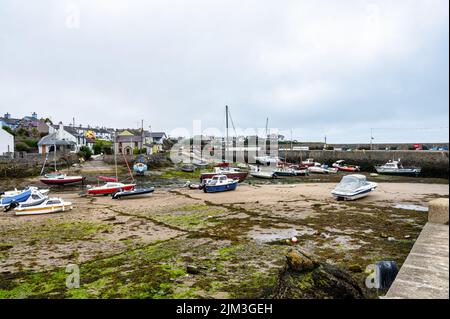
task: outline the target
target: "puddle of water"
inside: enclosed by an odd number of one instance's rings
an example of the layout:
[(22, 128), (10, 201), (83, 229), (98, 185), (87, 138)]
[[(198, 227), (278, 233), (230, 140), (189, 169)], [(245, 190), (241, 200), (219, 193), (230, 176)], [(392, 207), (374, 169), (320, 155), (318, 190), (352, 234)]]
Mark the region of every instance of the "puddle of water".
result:
[(259, 228), (255, 228), (249, 232), (248, 236), (257, 243), (261, 244), (274, 242), (285, 239), (289, 239), (293, 237), (300, 237), (307, 234), (310, 235), (316, 231), (314, 229), (308, 228), (300, 230), (297, 230), (293, 228), (282, 229), (276, 228), (263, 229)]
[(411, 210), (423, 212), (428, 212), (428, 208), (424, 206), (417, 205), (411, 204), (397, 204), (393, 206), (393, 208), (409, 210)]

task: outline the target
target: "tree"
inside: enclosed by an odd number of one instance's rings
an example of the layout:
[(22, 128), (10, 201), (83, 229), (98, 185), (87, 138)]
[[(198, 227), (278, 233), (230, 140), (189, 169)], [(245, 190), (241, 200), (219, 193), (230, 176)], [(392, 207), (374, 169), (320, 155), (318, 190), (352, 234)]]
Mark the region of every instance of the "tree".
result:
[(10, 127), (6, 126), (2, 126), (3, 129), (14, 136), (16, 135), (15, 133)]
[(112, 142), (104, 140), (98, 139), (97, 139), (94, 144), (93, 147), (94, 154), (102, 154), (100, 153), (108, 154), (112, 154)]
[(18, 142), (15, 147), (16, 149), (16, 151), (23, 152), (28, 152), (30, 149), (30, 147), (26, 144), (23, 142)]

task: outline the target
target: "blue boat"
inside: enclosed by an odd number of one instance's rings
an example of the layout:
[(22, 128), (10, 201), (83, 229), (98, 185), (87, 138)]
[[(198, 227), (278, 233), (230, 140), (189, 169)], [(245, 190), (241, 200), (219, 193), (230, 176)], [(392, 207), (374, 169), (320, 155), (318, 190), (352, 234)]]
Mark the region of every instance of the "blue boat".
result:
[(134, 163), (133, 170), (134, 170), (136, 174), (140, 175), (144, 175), (144, 174), (147, 170), (147, 165), (143, 163), (136, 163), (135, 165)]
[(9, 196), (1, 198), (0, 203), (0, 207), (5, 207), (9, 205), (13, 202), (17, 202), (19, 203), (27, 201), (29, 197), (30, 197), (32, 193), (32, 189), (27, 189), (25, 190), (19, 194), (13, 196)]
[(231, 191), (236, 189), (237, 188), (238, 180), (230, 179), (225, 175), (214, 175), (211, 179), (207, 179), (204, 185), (203, 189), (205, 193), (211, 193), (218, 192)]

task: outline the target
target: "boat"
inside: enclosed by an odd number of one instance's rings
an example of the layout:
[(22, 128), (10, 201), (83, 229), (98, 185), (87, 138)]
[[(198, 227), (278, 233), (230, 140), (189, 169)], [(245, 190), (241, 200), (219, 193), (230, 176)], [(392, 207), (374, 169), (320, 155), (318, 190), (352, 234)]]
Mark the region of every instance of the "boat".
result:
[(214, 168), (213, 172), (207, 172), (201, 173), (200, 177), (200, 181), (202, 181), (202, 182), (207, 179), (210, 179), (217, 175), (225, 175), (230, 179), (236, 179), (240, 182), (244, 181), (248, 175), (248, 172), (242, 171), (241, 172), (239, 168), (229, 166), (229, 163), (222, 163), (214, 167)]
[(356, 172), (360, 171), (360, 167), (359, 166), (351, 165), (346, 164), (344, 160), (339, 160), (332, 164), (332, 167), (336, 168), (340, 171), (349, 172)]
[(62, 185), (73, 184), (85, 181), (85, 177), (81, 176), (68, 176), (64, 174), (48, 174), (39, 180), (43, 183), (47, 185)]
[(259, 164), (268, 166), (272, 165), (276, 165), (280, 162), (280, 158), (276, 156), (267, 155), (265, 156), (256, 156), (255, 159), (256, 163)]
[(113, 177), (103, 176), (97, 176), (98, 179), (106, 182), (118, 182), (117, 178)]
[(276, 176), (273, 171), (269, 170), (263, 170), (258, 166), (250, 166), (251, 170), (249, 174), (251, 174), (249, 175), (256, 178), (267, 179), (271, 179), (276, 178)]
[(33, 191), (31, 190), (33, 189), (27, 189), (16, 195), (4, 197), (0, 199), (0, 207), (4, 207), (3, 208), (9, 205), (14, 202), (21, 203), (21, 202), (25, 202), (31, 195)]
[(205, 181), (203, 189), (205, 193), (221, 192), (234, 190), (237, 188), (238, 180), (233, 179), (229, 178), (225, 175), (221, 174), (222, 175), (215, 175), (210, 179), (208, 179)]
[(399, 158), (399, 160), (397, 161), (390, 161), (385, 164), (381, 166), (375, 166), (375, 168), (378, 174), (391, 175), (398, 175), (413, 176), (417, 176), (421, 173), (421, 168), (413, 167), (405, 167), (404, 168)]
[(309, 169), (305, 168), (292, 168), (294, 172), (296, 175), (297, 176), (308, 176), (309, 174)]
[(366, 176), (358, 174), (350, 174), (352, 175), (347, 175), (342, 178), (341, 181), (331, 193), (336, 199), (353, 200), (367, 196), (369, 193), (377, 188), (377, 183), (367, 181)]
[(148, 168), (146, 162), (146, 158), (142, 155), (138, 155), (133, 166), (133, 170), (136, 174), (141, 176), (144, 175)]
[(308, 169), (310, 173), (323, 174), (337, 173), (338, 169), (336, 168), (330, 168), (326, 165), (322, 165), (319, 163), (317, 163), (313, 166), (308, 167)]
[(152, 186), (151, 188), (133, 189), (134, 190), (124, 191), (119, 191), (117, 192), (112, 195), (112, 199), (119, 199), (133, 197), (141, 196), (149, 194), (154, 192), (154, 188)]
[(275, 176), (280, 177), (284, 177), (295, 176), (297, 175), (294, 169), (289, 167), (279, 167), (274, 170), (274, 172)]
[(195, 166), (191, 164), (184, 164), (186, 165), (182, 165), (180, 169), (184, 172), (194, 172), (195, 170)]
[(209, 166), (210, 164), (206, 162), (202, 161), (193, 161), (192, 164), (197, 167), (200, 168), (205, 168)]
[(4, 211), (7, 212), (19, 206), (20, 205), (22, 205), (22, 207), (29, 207), (39, 205), (43, 203), (48, 197), (40, 192), (37, 188), (31, 188), (31, 195), (25, 201), (21, 202), (13, 201), (8, 205), (4, 207)]
[(314, 166), (318, 163), (313, 160), (315, 159), (309, 158), (304, 161), (301, 161), (301, 166), (304, 167), (309, 167)]
[(45, 195), (49, 193), (49, 189), (39, 189), (38, 187), (30, 186), (25, 189), (21, 190), (18, 190), (16, 189), (12, 191), (7, 191), (2, 193), (0, 197), (2, 198), (7, 197), (14, 196), (18, 195), (28, 189), (36, 190), (40, 192), (41, 194)]
[(15, 215), (31, 215), (44, 214), (60, 212), (69, 210), (73, 209), (72, 202), (66, 202), (61, 198), (48, 198), (39, 205), (29, 206), (21, 203), (18, 207), (15, 208)]
[(134, 189), (136, 185), (134, 184), (125, 184), (118, 182), (109, 182), (101, 186), (93, 187), (88, 186), (87, 192), (91, 195), (104, 195), (113, 194), (119, 191), (127, 191), (132, 190)]

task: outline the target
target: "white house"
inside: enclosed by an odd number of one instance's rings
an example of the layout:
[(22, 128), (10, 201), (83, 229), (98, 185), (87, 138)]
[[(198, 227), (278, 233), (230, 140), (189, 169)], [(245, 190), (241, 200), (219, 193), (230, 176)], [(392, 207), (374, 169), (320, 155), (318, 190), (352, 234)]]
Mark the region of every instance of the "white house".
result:
[(5, 130), (0, 127), (0, 155), (14, 154), (14, 136)]
[(78, 152), (80, 147), (82, 146), (82, 141), (80, 144), (79, 138), (66, 131), (62, 123), (60, 123), (57, 129), (53, 128), (50, 126), (49, 130), (49, 134), (43, 137), (38, 143), (39, 153), (48, 153), (54, 150), (55, 145), (57, 150), (61, 151), (70, 152)]

